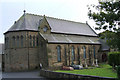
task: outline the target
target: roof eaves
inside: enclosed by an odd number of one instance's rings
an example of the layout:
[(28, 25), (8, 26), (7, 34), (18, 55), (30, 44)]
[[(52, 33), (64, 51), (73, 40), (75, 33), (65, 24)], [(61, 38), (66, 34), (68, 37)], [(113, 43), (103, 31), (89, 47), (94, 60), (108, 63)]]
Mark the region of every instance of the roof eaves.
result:
[(48, 41), (48, 43), (50, 43), (57, 44), (55, 43), (60, 44), (85, 44), (98, 45), (102, 45), (99, 43), (82, 43), (70, 42), (60, 42)]
[(63, 34), (72, 35), (84, 36), (93, 37), (99, 37), (96, 35), (91, 35), (79, 34), (69, 33), (59, 32), (51, 31), (51, 33), (59, 34)]
[(15, 32), (26, 31), (33, 31), (38, 32), (38, 30), (29, 30), (25, 29), (27, 30), (19, 30), (7, 31), (4, 33), (2, 34), (6, 34), (10, 32)]

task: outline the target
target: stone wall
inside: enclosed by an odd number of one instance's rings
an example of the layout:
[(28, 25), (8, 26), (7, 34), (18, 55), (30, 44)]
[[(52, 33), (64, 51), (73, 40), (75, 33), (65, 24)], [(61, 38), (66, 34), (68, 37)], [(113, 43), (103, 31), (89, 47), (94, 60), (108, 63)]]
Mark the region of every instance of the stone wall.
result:
[[(48, 62), (49, 60), (48, 64), (49, 62), (49, 67), (54, 67), (58, 66), (59, 67), (64, 65), (69, 66), (72, 64), (72, 54), (71, 47), (74, 46), (75, 54), (75, 58), (74, 62), (73, 60), (74, 64), (79, 64), (80, 65), (81, 64), (85, 66), (85, 61), (84, 57), (83, 46), (87, 47), (86, 48), (86, 61), (87, 65), (92, 65), (93, 63), (93, 61), (95, 61), (93, 53), (93, 48), (92, 47), (94, 46), (95, 47), (96, 59), (100, 56), (97, 55), (99, 54), (98, 51), (100, 47), (100, 45), (94, 45), (81, 44), (50, 44), (50, 42), (47, 46), (48, 50), (50, 50), (48, 53)], [(59, 45), (61, 48), (61, 60), (59, 63), (57, 60), (57, 56), (58, 58), (57, 53), (57, 46)], [(66, 58), (65, 55), (65, 48), (66, 50)], [(79, 55), (78, 52), (78, 46), (79, 48)]]
[[(5, 50), (5, 71), (18, 71), (29, 70), (34, 69), (39, 67), (38, 52), (38, 48), (36, 40), (38, 35), (38, 32), (26, 31), (19, 31), (17, 32), (9, 32), (5, 34), (5, 39), (8, 38), (9, 38), (9, 44), (4, 44), (6, 45)], [(23, 36), (23, 40), (21, 43), (21, 36)], [(33, 42), (33, 36), (35, 36), (35, 40)], [(15, 37), (15, 41), (14, 42), (13, 37)], [(30, 37), (31, 35), (31, 39)], [(18, 40), (19, 38), (19, 42)]]
[[(100, 45), (86, 44), (73, 44), (65, 43), (67, 44), (57, 43), (48, 43), (38, 32), (30, 31), (18, 31), (14, 32), (9, 32), (5, 34), (5, 67), (5, 71), (14, 71), (29, 70), (37, 68), (39, 68), (39, 64), (42, 63), (43, 67), (46, 68), (48, 68), (47, 67), (56, 69), (59, 68), (64, 65), (69, 66), (72, 64), (72, 52), (71, 50), (72, 46), (74, 46), (75, 56), (75, 60), (73, 62), (75, 64), (81, 64), (86, 67), (86, 63), (88, 67), (90, 65), (95, 65), (92, 63), (96, 61), (95, 60), (93, 53), (94, 52), (93, 47), (95, 47), (96, 59), (100, 58), (99, 57), (98, 51), (100, 47)], [(58, 57), (57, 52), (57, 46), (60, 46), (61, 48), (61, 61), (58, 61), (57, 58)], [(84, 52), (83, 47), (85, 47), (86, 51), (86, 60), (84, 57)], [(66, 55), (65, 57), (65, 53), (66, 51)], [(15, 40), (12, 39), (16, 38), (15, 39)], [(23, 41), (21, 40), (22, 38), (23, 40)], [(79, 47), (79, 52), (78, 50)]]
[(38, 50), (39, 54), (38, 58), (39, 56), (39, 63), (43, 64), (42, 65), (42, 67), (47, 68), (48, 66), (48, 60), (47, 47), (46, 48), (47, 44), (46, 45), (47, 42), (43, 39), (44, 38), (39, 35), (39, 49)]

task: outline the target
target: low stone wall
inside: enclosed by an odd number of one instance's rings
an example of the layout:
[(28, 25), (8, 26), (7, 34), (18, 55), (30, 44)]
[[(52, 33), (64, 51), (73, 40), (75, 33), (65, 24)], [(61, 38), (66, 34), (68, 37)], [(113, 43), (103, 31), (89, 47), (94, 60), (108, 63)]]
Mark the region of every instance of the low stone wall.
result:
[(74, 79), (79, 80), (118, 80), (115, 78), (104, 77), (94, 76), (85, 75), (75, 74), (67, 73), (57, 72), (46, 70), (40, 70), (40, 76), (41, 76), (51, 79), (57, 79), (55, 78), (60, 79), (61, 79), (61, 78), (65, 80), (70, 80), (74, 78)]

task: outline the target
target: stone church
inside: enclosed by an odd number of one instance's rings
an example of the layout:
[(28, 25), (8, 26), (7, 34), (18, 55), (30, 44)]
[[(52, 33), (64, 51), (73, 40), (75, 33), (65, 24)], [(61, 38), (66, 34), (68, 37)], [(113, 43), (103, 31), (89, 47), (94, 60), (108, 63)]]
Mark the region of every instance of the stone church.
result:
[(18, 71), (31, 70), (39, 68), (39, 64), (41, 63), (43, 67), (43, 68), (58, 69), (63, 65), (68, 66), (75, 64), (77, 65), (81, 65), (84, 67), (93, 66), (97, 66), (96, 61), (99, 62), (100, 60), (100, 50), (101, 44), (98, 40), (98, 36), (94, 31), (88, 24), (89, 23), (83, 23), (77, 22), (61, 19), (50, 17), (38, 15), (27, 13), (26, 14), (24, 10), (24, 13), (12, 26), (8, 31), (4, 33), (5, 37), (5, 66), (4, 70), (7, 71)]

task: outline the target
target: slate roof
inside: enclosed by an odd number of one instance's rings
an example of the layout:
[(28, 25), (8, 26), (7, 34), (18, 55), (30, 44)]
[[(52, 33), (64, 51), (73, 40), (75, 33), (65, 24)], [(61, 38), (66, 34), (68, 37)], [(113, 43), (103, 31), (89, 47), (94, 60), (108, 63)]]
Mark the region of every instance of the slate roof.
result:
[(48, 43), (82, 43), (86, 44), (84, 43), (91, 44), (100, 44), (100, 42), (98, 42), (98, 39), (100, 38), (94, 37), (82, 36), (72, 35), (58, 34), (41, 34), (40, 32), (40, 34), (44, 39), (48, 41)]
[(0, 43), (0, 54), (4, 54), (4, 44)]
[(110, 47), (101, 39), (99, 39), (99, 41), (101, 44), (101, 50), (104, 51), (109, 51), (110, 49)]
[[(82, 35), (93, 36), (97, 36), (95, 32), (92, 30), (90, 26), (85, 23), (83, 23), (71, 21), (60, 19), (55, 18), (51, 17), (46, 17), (47, 20), (51, 28), (51, 32), (60, 33), (73, 34)], [(38, 27), (40, 24), (40, 20), (44, 19), (43, 18), (43, 16), (39, 15), (30, 14), (26, 13), (24, 18), (24, 13), (23, 16), (22, 15), (18, 21), (16, 21), (16, 23), (7, 31), (12, 31), (27, 30), (31, 30), (38, 31)]]

